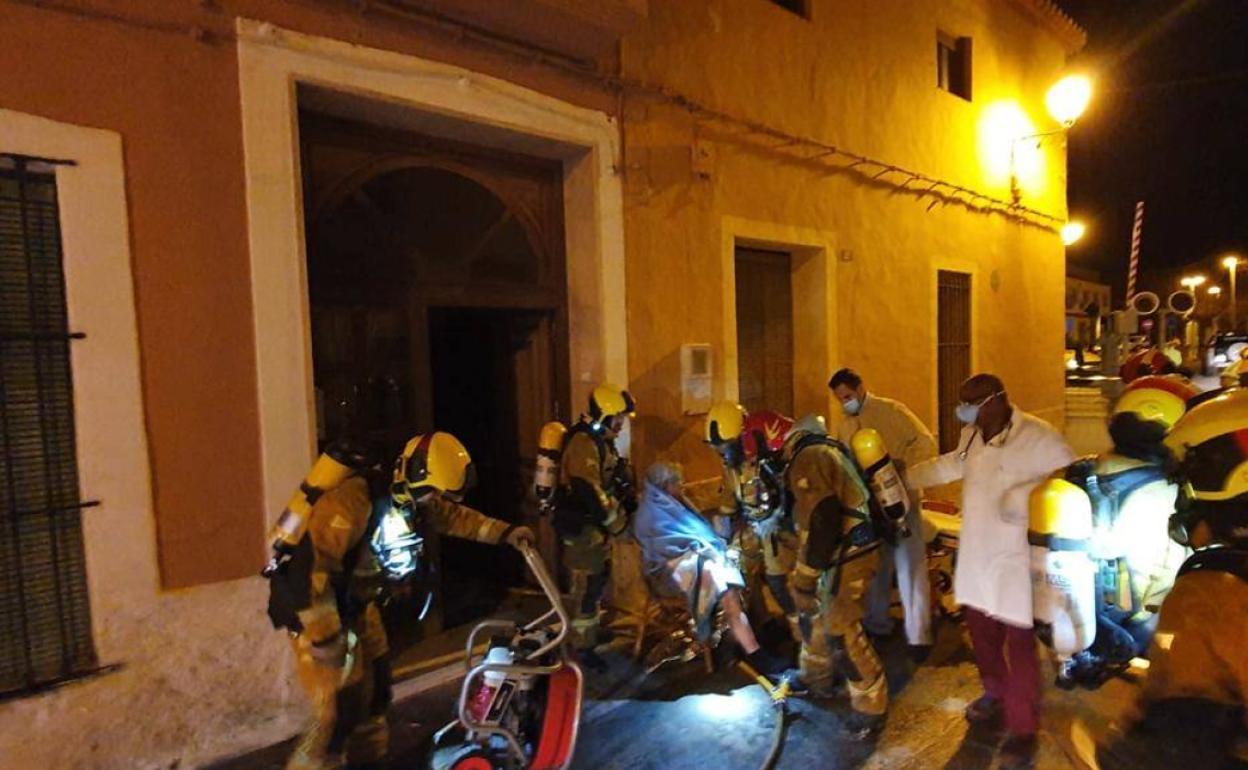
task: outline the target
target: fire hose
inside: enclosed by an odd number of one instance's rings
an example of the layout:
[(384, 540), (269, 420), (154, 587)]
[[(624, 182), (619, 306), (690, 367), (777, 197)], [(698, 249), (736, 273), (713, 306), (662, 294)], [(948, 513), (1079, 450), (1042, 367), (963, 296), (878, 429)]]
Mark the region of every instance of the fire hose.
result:
[(761, 770), (772, 770), (780, 755), (784, 739), (787, 721), (787, 702), (790, 691), (790, 680), (786, 677), (782, 678), (778, 684), (774, 684), (744, 661), (739, 661), (738, 665), (744, 673), (759, 684), (767, 693), (770, 699), (772, 708), (776, 713), (772, 742), (769, 750), (761, 766)]

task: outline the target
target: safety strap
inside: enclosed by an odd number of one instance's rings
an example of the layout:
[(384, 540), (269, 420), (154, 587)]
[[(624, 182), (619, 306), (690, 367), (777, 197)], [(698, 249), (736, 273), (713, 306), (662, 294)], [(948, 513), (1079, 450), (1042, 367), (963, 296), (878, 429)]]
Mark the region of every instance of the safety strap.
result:
[[(813, 433), (808, 433), (798, 440), (792, 455), (794, 459), (804, 450), (812, 446), (827, 446), (837, 450), (846, 465), (856, 473), (855, 479), (868, 505), (874, 499), (865, 483), (866, 477), (861, 467), (845, 444), (825, 434)], [(844, 507), (844, 512), (853, 518), (863, 521), (870, 521), (870, 511), (854, 508)]]
[(582, 433), (589, 435), (594, 442), (599, 455), (599, 463), (605, 463), (607, 454), (607, 445), (606, 440), (599, 431), (594, 429), (594, 423), (587, 420), (582, 417), (566, 433), (563, 445), (563, 449), (565, 452), (574, 435)]
[(1164, 470), (1158, 466), (1152, 465), (1147, 465), (1110, 474), (1098, 475), (1097, 480), (1098, 486), (1107, 493), (1122, 499), (1128, 495), (1146, 485), (1167, 478)]
[(1066, 538), (1051, 534), (1038, 533), (1028, 530), (1028, 541), (1030, 545), (1045, 548), (1051, 551), (1067, 551), (1080, 552), (1089, 550), (1090, 544), (1087, 538)]

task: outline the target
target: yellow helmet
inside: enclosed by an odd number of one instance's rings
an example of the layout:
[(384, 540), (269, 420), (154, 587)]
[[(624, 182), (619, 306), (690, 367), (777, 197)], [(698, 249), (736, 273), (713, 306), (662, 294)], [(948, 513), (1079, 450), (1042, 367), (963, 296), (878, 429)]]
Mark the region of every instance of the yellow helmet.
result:
[(746, 415), (746, 411), (741, 405), (733, 402), (720, 402), (711, 407), (707, 415), (705, 426), (705, 441), (713, 445), (724, 444), (738, 439), (743, 434)]
[(607, 418), (618, 415), (634, 416), (635, 408), (635, 402), (627, 390), (611, 384), (601, 384), (592, 391), (589, 401), (590, 416), (596, 422), (600, 422)]
[[(1165, 440), (1179, 461), (1178, 478), (1180, 489), (1170, 521), (1170, 537), (1181, 544), (1201, 548), (1216, 542), (1229, 543), (1248, 543), (1248, 389), (1232, 389), (1194, 406), (1175, 426)], [(1202, 534), (1200, 524), (1206, 525)]]
[(1180, 462), (1182, 481), (1188, 495), (1194, 500), (1209, 501), (1226, 501), (1248, 492), (1248, 389), (1236, 387), (1196, 406), (1177, 422), (1165, 440)]
[(475, 484), (475, 473), (469, 453), (460, 441), (451, 434), (442, 432), (413, 436), (397, 459), (395, 468), (392, 495), (396, 504), (406, 505), (433, 491), (444, 493), (461, 494)]
[(1114, 415), (1130, 412), (1137, 414), (1141, 419), (1159, 421), (1168, 429), (1174, 426), (1186, 411), (1188, 400), (1199, 394), (1199, 390), (1189, 381), (1180, 375), (1150, 375), (1133, 380), (1117, 401), (1113, 410)]
[(1029, 495), (1029, 532), (1039, 536), (1053, 536), (1072, 541), (1084, 540), (1092, 536), (1093, 526), (1092, 504), (1088, 494), (1075, 484), (1060, 478), (1049, 478), (1035, 487)]

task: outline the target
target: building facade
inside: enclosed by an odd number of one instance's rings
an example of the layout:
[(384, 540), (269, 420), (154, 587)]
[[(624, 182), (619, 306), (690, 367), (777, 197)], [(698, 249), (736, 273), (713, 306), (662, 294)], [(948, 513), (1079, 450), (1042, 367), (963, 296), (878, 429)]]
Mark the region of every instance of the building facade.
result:
[[(343, 430), (363, 431), (381, 448), (435, 425), (462, 435), (482, 469), (482, 507), (519, 519), (538, 426), (552, 415), (572, 420), (597, 381), (626, 384), (640, 403), (630, 442), (639, 467), (660, 455), (685, 461), (693, 478), (713, 477), (716, 462), (700, 443), (701, 415), (710, 399), (836, 415), (825, 381), (842, 364), (859, 369), (874, 390), (905, 401), (949, 442), (957, 382), (975, 370), (1001, 373), (1018, 405), (1058, 424), (1062, 417), (1065, 158), (1061, 143), (1017, 143), (1016, 138), (1052, 127), (1041, 102), (1083, 34), (1047, 0), (837, 2), (750, 0), (562, 0), (409, 2), (74, 0), (52, 6), (0, 0), (0, 66), (1, 205), (26, 225), (4, 232), (20, 276), (63, 273), (63, 297), (29, 289), (17, 301), (61, 307), (54, 348), (6, 350), (6, 360), (67, 362), (71, 400), (63, 419), (31, 422), (46, 434), (72, 420), (73, 434), (56, 461), (74, 471), (75, 500), (25, 505), (14, 478), (52, 467), (52, 443), (23, 458), (6, 452), (8, 523), (33, 511), (54, 535), (43, 539), (15, 524), (2, 554), (6, 596), (26, 596), (38, 569), (56, 578), (51, 603), (13, 605), (0, 711), (0, 766), (147, 767), (194, 764), (293, 734), (303, 714), (283, 637), (265, 619), (264, 532), (321, 444)], [(5, 405), (14, 425), (44, 396), (43, 368), (31, 368), (33, 401)], [(55, 214), (34, 237), (35, 197), (53, 196)], [(76, 624), (65, 625), (73, 581), (82, 584)]]

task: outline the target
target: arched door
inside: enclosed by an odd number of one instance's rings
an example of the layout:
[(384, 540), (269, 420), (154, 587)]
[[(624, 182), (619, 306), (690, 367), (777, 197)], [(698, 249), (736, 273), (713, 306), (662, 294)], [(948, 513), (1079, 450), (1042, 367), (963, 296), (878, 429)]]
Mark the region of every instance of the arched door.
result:
[[(556, 164), (499, 154), (429, 138), (305, 114), (301, 120), (305, 193), (309, 297), (319, 440), (325, 442), (346, 434), (364, 438), (386, 457), (393, 457), (413, 434), (436, 429), (455, 433), (471, 452), (481, 481), (467, 501), (493, 516), (519, 522), (533, 515), (527, 496), (538, 428), (566, 404), (567, 340), (560, 167)], [(507, 586), (521, 580), (518, 564), (483, 547), (447, 540), (441, 546), (445, 623), (455, 626), (493, 608)]]

